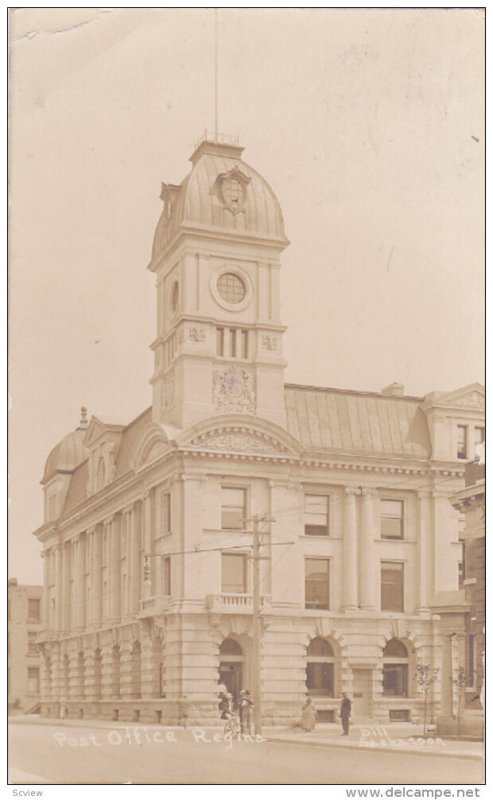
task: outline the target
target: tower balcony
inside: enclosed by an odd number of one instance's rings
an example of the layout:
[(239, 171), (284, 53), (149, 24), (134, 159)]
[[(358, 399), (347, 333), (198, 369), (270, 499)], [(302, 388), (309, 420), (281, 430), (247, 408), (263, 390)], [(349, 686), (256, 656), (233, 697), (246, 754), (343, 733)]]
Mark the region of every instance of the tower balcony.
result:
[[(245, 614), (253, 614), (253, 599), (251, 594), (243, 593), (221, 593), (221, 594), (206, 595), (206, 609), (214, 613)], [(266, 613), (270, 612), (271, 600), (271, 595), (263, 595), (261, 598), (261, 613)]]

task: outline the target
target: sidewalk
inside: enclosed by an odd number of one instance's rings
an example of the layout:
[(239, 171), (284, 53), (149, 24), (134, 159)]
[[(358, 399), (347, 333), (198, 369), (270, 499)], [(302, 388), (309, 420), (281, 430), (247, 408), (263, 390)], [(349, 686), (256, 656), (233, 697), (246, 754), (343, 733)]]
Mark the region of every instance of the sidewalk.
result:
[(414, 725), (409, 723), (401, 725), (391, 724), (386, 726), (368, 725), (352, 725), (348, 736), (341, 736), (341, 727), (336, 724), (318, 724), (314, 731), (307, 733), (298, 728), (264, 729), (264, 736), (271, 742), (283, 742), (304, 745), (337, 747), (347, 749), (379, 751), (385, 750), (400, 753), (412, 753), (423, 755), (450, 757), (484, 760), (484, 742), (457, 740), (444, 738), (431, 733), (424, 740), (422, 726)]
[[(400, 725), (394, 724), (383, 726), (361, 725), (351, 725), (349, 736), (342, 737), (339, 724), (319, 724), (314, 731), (307, 733), (298, 728), (290, 727), (264, 727), (263, 736), (268, 742), (331, 747), (355, 750), (388, 751), (402, 753), (483, 760), (484, 756), (484, 743), (480, 741), (472, 741), (449, 739), (430, 734), (425, 740), (422, 736), (423, 727), (409, 723)], [(160, 730), (167, 729), (181, 731), (186, 729), (178, 726), (167, 726), (151, 723), (89, 719), (53, 719), (29, 715), (15, 715), (8, 718), (9, 724), (22, 724), (77, 728), (94, 728), (110, 730), (117, 728), (145, 728), (149, 730)], [(204, 725), (211, 732), (223, 732), (223, 726)], [(190, 726), (186, 730), (190, 731), (201, 726)]]

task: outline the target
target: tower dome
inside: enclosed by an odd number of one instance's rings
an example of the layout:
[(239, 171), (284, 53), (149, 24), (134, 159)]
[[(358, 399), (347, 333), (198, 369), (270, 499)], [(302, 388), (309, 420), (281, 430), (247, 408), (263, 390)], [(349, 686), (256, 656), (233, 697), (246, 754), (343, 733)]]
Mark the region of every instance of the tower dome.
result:
[(191, 157), (192, 170), (180, 185), (162, 184), (161, 198), (165, 206), (158, 223), (153, 243), (152, 262), (159, 258), (168, 248), (180, 231), (216, 234), (224, 233), (272, 241), (283, 246), (287, 245), (281, 208), (276, 196), (267, 182), (260, 174), (241, 159), (243, 148), (235, 144), (213, 141), (205, 138), (197, 146)]
[(80, 422), (78, 428), (74, 431), (66, 435), (51, 451), (46, 461), (41, 485), (48, 483), (57, 474), (71, 473), (75, 468), (87, 458), (88, 452), (83, 444), (87, 426), (86, 409), (83, 408)]

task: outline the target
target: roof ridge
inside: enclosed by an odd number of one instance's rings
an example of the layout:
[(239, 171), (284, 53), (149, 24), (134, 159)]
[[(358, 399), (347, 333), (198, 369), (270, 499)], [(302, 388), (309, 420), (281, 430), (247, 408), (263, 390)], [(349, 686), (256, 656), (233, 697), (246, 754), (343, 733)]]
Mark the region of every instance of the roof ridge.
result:
[(327, 392), (334, 392), (340, 394), (345, 394), (374, 397), (389, 400), (409, 400), (422, 402), (424, 400), (424, 396), (407, 395), (385, 395), (378, 391), (366, 390), (345, 389), (336, 387), (328, 387), (309, 385), (290, 383), (284, 383), (284, 389), (292, 389), (308, 391)]

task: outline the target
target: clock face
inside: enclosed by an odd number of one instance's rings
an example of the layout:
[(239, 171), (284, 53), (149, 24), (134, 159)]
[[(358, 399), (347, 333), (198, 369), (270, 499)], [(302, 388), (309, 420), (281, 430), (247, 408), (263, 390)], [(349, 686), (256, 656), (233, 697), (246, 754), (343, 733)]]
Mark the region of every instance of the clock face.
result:
[(245, 285), (239, 276), (233, 273), (224, 273), (219, 278), (217, 282), (217, 289), (222, 299), (228, 303), (237, 304), (244, 300), (246, 293), (246, 289)]

